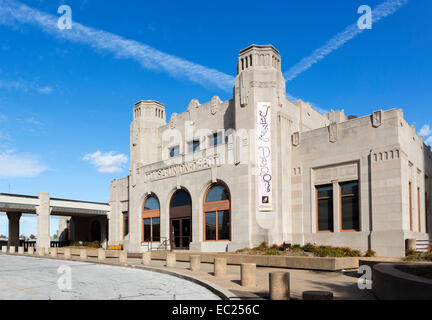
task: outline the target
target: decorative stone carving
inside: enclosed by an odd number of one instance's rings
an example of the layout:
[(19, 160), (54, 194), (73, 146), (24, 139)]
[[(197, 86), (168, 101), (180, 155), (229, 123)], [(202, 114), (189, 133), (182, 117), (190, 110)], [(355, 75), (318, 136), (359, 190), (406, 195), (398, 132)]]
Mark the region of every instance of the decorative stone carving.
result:
[(132, 125), (133, 127), (133, 131), (132, 129), (133, 133), (132, 140), (132, 145), (135, 146), (138, 144), (139, 140), (139, 138), (140, 128), (138, 127), (137, 126), (135, 122), (134, 121)]
[(272, 88), (277, 86), (275, 85), (277, 85), (275, 81), (264, 82), (256, 81), (251, 81), (250, 84), (251, 87), (266, 88)]
[(169, 124), (170, 129), (175, 129), (177, 124), (177, 115), (178, 117), (177, 113), (173, 113), (171, 116)]
[(218, 107), (222, 102), (218, 96), (214, 96), (211, 101), (211, 114), (214, 115), (217, 113), (218, 109)]
[(332, 122), (329, 126), (328, 128), (329, 132), (329, 141), (333, 143), (337, 141), (338, 139), (338, 124), (336, 122)]
[(372, 115), (372, 123), (374, 127), (378, 127), (382, 124), (383, 120), (383, 111), (381, 110), (377, 110), (379, 111), (374, 111)]
[(191, 110), (192, 110), (199, 107), (200, 105), (199, 101), (196, 99), (192, 99), (187, 109), (188, 111)]
[(292, 135), (292, 144), (293, 146), (297, 146), (299, 145), (300, 133), (298, 132), (294, 132)]
[(239, 77), (239, 85), (240, 89), (239, 91), (240, 101), (240, 105), (241, 107), (245, 107), (248, 103), (248, 94), (247, 90), (245, 86), (243, 73), (241, 73)]

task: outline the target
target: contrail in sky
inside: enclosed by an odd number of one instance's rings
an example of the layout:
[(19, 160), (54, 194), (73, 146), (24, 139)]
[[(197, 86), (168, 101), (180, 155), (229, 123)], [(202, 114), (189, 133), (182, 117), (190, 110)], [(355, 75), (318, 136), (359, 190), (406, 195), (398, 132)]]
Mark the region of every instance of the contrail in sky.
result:
[(35, 26), (56, 37), (88, 45), (93, 48), (102, 51), (113, 53), (117, 58), (130, 59), (134, 60), (140, 64), (144, 68), (159, 71), (164, 71), (172, 76), (179, 78), (186, 78), (191, 81), (198, 83), (204, 86), (213, 85), (225, 91), (231, 91), (234, 83), (234, 77), (214, 69), (203, 66), (183, 59), (179, 57), (162, 52), (147, 45), (133, 40), (129, 40), (109, 32), (88, 27), (74, 21), (71, 30), (59, 30), (57, 23), (60, 16), (51, 15), (33, 8), (14, 0), (0, 0), (0, 24), (15, 26), (17, 22), (21, 24), (29, 24)]
[[(329, 54), (357, 35), (364, 31), (366, 29), (358, 29), (357, 22), (347, 27), (343, 32), (336, 35), (328, 41), (321, 47), (317, 49), (309, 56), (304, 58), (298, 63), (289, 69), (284, 75), (287, 81), (292, 80), (300, 74), (307, 70), (313, 65), (321, 60)], [(372, 19), (374, 25), (382, 19), (392, 14), (407, 3), (407, 0), (387, 0), (376, 7), (372, 12)]]

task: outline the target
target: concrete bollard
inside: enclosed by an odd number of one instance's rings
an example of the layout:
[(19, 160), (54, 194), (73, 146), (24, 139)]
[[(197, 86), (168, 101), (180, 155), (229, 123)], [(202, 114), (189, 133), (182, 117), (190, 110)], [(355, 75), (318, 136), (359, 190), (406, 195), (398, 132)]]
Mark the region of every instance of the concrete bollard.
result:
[(50, 251), (51, 257), (56, 258), (58, 253), (58, 252), (57, 248), (51, 248)]
[(67, 259), (71, 259), (71, 249), (67, 248), (65, 248), (64, 251), (64, 258)]
[(37, 250), (39, 256), (45, 256), (45, 248), (41, 247), (38, 247)]
[(144, 252), (142, 256), (142, 261), (143, 265), (151, 265), (151, 252), (149, 251), (145, 252)]
[(225, 277), (227, 273), (227, 265), (226, 258), (215, 258), (214, 261), (214, 276), (217, 277)]
[(28, 247), (28, 249), (27, 253), (30, 255), (34, 255), (35, 250), (34, 247)]
[(171, 268), (175, 268), (176, 266), (176, 254), (174, 253), (167, 253), (166, 260), (166, 266)]
[(416, 239), (406, 239), (405, 242), (405, 246), (406, 250), (411, 250), (416, 251)]
[(193, 271), (198, 271), (200, 270), (201, 262), (201, 256), (199, 255), (190, 255), (190, 270)]
[(106, 253), (104, 249), (98, 249), (98, 260), (100, 261), (104, 261), (106, 258)]
[(80, 249), (80, 259), (82, 260), (86, 260), (88, 258), (87, 253), (87, 249)]
[(9, 249), (10, 254), (11, 253), (15, 253), (16, 251), (15, 246), (10, 246)]
[(270, 300), (286, 300), (290, 299), (290, 274), (287, 272), (271, 272), (269, 275), (269, 296)]
[(119, 257), (119, 262), (121, 263), (125, 263), (126, 265), (127, 261), (127, 252), (128, 251), (125, 250), (121, 251)]
[(324, 291), (304, 291), (303, 294), (303, 300), (333, 300), (333, 294), (332, 292)]
[(247, 287), (255, 287), (256, 285), (256, 264), (254, 263), (245, 263), (241, 264), (241, 285)]
[(8, 247), (6, 246), (2, 246), (2, 253), (7, 253), (8, 251)]
[(24, 247), (18, 247), (18, 254), (24, 254)]

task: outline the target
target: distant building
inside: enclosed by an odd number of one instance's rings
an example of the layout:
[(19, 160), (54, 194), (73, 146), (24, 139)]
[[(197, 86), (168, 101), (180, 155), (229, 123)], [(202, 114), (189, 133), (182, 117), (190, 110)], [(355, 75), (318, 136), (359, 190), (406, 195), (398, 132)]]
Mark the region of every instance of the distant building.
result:
[(379, 110), (362, 117), (347, 117), (342, 110), (321, 114), (307, 103), (300, 101), (293, 102), (286, 98), (285, 80), (281, 72), (281, 58), (278, 51), (271, 45), (252, 45), (239, 52), (237, 72), (232, 100), (222, 101), (217, 97), (203, 104), (194, 99), (182, 114), (173, 113), (167, 123), (165, 106), (156, 100), (140, 101), (135, 104), (130, 131), (130, 172), (127, 178), (112, 181), (109, 220), (109, 244), (122, 244), (131, 252), (142, 252), (168, 243), (176, 248), (194, 251), (229, 251), (256, 246), (264, 241), (279, 244), (286, 242), (294, 244), (316, 243), (322, 245), (346, 246), (364, 251), (371, 249), (384, 256), (400, 256), (404, 254), (404, 240), (408, 238), (428, 239), (432, 221), (430, 216), (432, 164), (430, 148), (407, 122), (401, 109)]

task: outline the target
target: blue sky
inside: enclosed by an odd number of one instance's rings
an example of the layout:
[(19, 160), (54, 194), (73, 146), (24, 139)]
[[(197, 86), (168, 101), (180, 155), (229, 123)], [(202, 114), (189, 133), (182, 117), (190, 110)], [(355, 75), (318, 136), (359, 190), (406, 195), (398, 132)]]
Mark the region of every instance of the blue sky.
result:
[[(0, 148), (0, 192), (9, 192), (9, 184), (12, 193), (35, 195), (44, 190), (54, 197), (96, 201), (108, 201), (110, 180), (128, 175), (129, 129), (134, 102), (143, 99), (155, 99), (165, 104), (168, 116), (173, 112), (183, 112), (193, 97), (204, 103), (216, 94), (223, 100), (229, 99), (239, 50), (253, 43), (274, 45), (281, 53), (284, 75), (306, 57), (310, 57), (315, 63), (287, 82), (287, 94), (306, 101), (323, 110), (344, 109), (346, 113), (361, 116), (378, 109), (403, 108), (405, 116), (431, 144), (432, 60), (432, 2), (428, 0), (387, 0), (393, 11), (373, 24), (372, 28), (339, 43), (319, 59), (313, 53), (358, 20), (361, 15), (356, 11), (361, 4), (374, 8), (387, 2), (370, 0), (353, 1), (289, 0), (268, 2), (262, 1), (142, 1), (70, 0), (66, 1), (40, 0), (0, 0)], [(58, 19), (57, 9), (63, 3), (72, 8), (72, 30), (59, 30), (49, 23)], [(7, 233), (5, 217), (0, 215), (0, 233)]]

